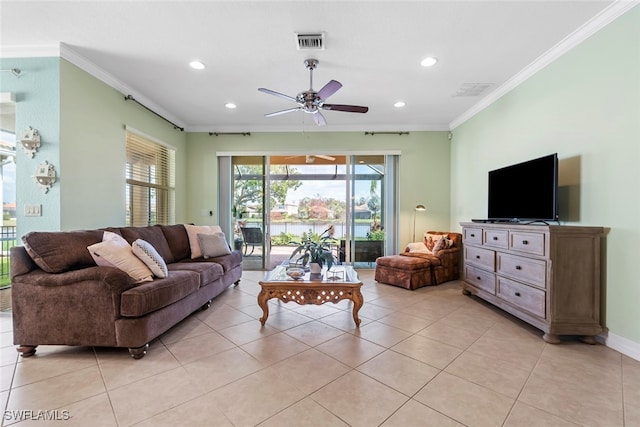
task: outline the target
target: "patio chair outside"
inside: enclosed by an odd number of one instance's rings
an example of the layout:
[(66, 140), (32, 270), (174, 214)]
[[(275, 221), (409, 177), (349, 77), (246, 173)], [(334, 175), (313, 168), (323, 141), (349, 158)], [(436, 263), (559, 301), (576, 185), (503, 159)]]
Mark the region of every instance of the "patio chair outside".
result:
[[(261, 228), (255, 227), (240, 227), (244, 242), (244, 256), (249, 256), (253, 254), (256, 245), (262, 246), (263, 242), (263, 234)], [(249, 254), (247, 254), (248, 248), (251, 245), (251, 250)]]

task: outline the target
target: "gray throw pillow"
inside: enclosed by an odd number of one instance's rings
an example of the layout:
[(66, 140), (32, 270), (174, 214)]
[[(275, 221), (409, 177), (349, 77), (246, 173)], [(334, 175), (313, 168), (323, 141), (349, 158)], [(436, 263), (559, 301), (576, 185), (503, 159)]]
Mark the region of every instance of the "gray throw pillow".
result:
[(227, 255), (231, 253), (230, 247), (226, 241), (224, 233), (216, 233), (212, 234), (199, 234), (197, 235), (203, 257), (206, 259), (212, 257), (217, 257)]

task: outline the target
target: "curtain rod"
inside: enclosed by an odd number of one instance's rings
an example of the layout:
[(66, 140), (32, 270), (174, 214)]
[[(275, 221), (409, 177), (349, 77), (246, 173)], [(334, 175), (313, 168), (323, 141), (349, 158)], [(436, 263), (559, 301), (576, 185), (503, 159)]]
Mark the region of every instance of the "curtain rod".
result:
[(166, 121), (172, 125), (173, 125), (174, 129), (180, 130), (181, 132), (184, 131), (184, 128), (177, 125), (171, 121), (154, 111), (149, 108), (135, 99), (132, 95), (127, 95), (123, 98), (126, 100), (130, 100), (133, 101), (147, 110), (152, 113)]
[(373, 136), (377, 134), (398, 135), (408, 135), (411, 133), (409, 132), (405, 132), (401, 131), (397, 132), (368, 132), (366, 131), (365, 130), (364, 135), (369, 135)]
[(249, 132), (225, 132), (227, 133), (221, 132), (208, 132), (209, 136), (213, 136), (230, 135), (245, 136), (249, 136), (252, 134)]

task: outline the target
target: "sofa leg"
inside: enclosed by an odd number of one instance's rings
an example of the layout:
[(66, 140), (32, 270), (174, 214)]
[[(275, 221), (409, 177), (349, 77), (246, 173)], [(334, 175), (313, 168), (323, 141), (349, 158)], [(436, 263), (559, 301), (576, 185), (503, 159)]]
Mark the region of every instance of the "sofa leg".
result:
[(17, 349), (17, 350), (21, 355), (23, 357), (29, 357), (33, 356), (36, 352), (37, 345), (20, 345)]
[(201, 310), (206, 310), (211, 307), (212, 301), (213, 300), (208, 300), (201, 308)]
[(234, 282), (234, 286), (238, 286), (240, 284), (240, 280), (236, 280), (238, 281)]
[(148, 350), (149, 346), (149, 344), (145, 344), (144, 346), (136, 348), (129, 348), (129, 352), (132, 358), (136, 359), (140, 359), (145, 356)]

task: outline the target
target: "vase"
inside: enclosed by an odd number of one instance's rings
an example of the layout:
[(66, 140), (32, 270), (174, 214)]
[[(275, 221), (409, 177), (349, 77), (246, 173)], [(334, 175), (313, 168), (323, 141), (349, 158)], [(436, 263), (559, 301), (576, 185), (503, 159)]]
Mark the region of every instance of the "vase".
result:
[(320, 274), (322, 270), (322, 266), (318, 263), (309, 263), (310, 273), (315, 274)]

